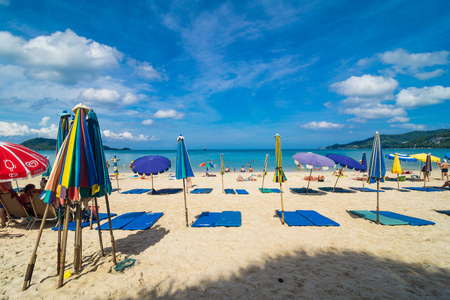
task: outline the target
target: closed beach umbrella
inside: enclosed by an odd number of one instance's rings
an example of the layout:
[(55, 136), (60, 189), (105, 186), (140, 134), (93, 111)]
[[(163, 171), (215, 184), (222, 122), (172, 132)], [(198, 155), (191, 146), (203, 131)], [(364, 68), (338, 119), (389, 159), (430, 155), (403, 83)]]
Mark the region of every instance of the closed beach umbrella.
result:
[[(424, 171), (428, 173), (428, 178), (432, 169), (432, 161), (431, 154), (428, 154), (426, 160), (425, 159)], [(425, 191), (426, 182), (426, 178), (424, 175), (424, 189)]]
[(57, 137), (56, 154), (57, 154), (61, 147), (61, 146), (69, 132), (69, 118), (71, 114), (69, 113), (65, 110), (63, 110), (63, 112), (57, 114), (60, 116), (60, 120), (58, 130)]
[(152, 193), (155, 193), (153, 182), (153, 176), (166, 171), (171, 167), (171, 163), (169, 159), (165, 157), (157, 155), (150, 155), (148, 156), (141, 157), (135, 160), (131, 164), (131, 170), (135, 173), (141, 175), (147, 175), (147, 176), (151, 175), (152, 181)]
[[(350, 169), (354, 169), (358, 171), (362, 171), (365, 172), (367, 168), (368, 167), (366, 167), (355, 160), (349, 157), (343, 155), (335, 154), (327, 154), (326, 156), (331, 159), (337, 164), (341, 165), (342, 169), (341, 168), (341, 172), (345, 166), (346, 167)], [(334, 191), (340, 176), (338, 176), (335, 183), (333, 190), (334, 193)]]
[(399, 174), (402, 174), (402, 170), (399, 157), (398, 156), (396, 152), (393, 164), (391, 171), (391, 173), (396, 174), (398, 174), (397, 175), (398, 191), (399, 189)]
[(308, 194), (308, 191), (310, 183), (313, 168), (316, 167), (320, 168), (324, 167), (328, 168), (334, 166), (335, 164), (333, 160), (327, 157), (310, 152), (299, 152), (294, 155), (292, 158), (300, 163), (311, 166), (311, 169), (307, 187), (306, 194)]
[(282, 155), (280, 138), (279, 134), (275, 134), (275, 147), (276, 167), (273, 181), (275, 182), (279, 182), (280, 184), (281, 207), (282, 213), (282, 222), (284, 225), (284, 213), (283, 198), (282, 183), (286, 181), (287, 180), (284, 172), (282, 168)]
[(186, 178), (190, 177), (194, 177), (191, 164), (189, 158), (186, 148), (184, 138), (181, 134), (177, 139), (178, 143), (177, 149), (176, 172), (176, 179), (183, 179), (184, 202), (185, 206), (186, 227), (188, 227), (188, 213), (186, 197), (186, 189), (185, 182)]
[(365, 174), (364, 174), (367, 170), (367, 161), (366, 154), (364, 151), (361, 161), (361, 166), (362, 164), (365, 168), (366, 166), (366, 171), (363, 171), (363, 192), (364, 190), (364, 186), (365, 182), (364, 178)]
[(379, 181), (384, 182), (384, 179), (386, 171), (385, 166), (379, 134), (377, 131), (374, 137), (372, 152), (369, 166), (368, 167), (368, 183), (377, 183), (377, 222), (379, 225)]
[(263, 173), (262, 186), (261, 190), (263, 193), (264, 187), (263, 189), (264, 184), (264, 180), (266, 175), (267, 175), (267, 167), (269, 154), (266, 154), (266, 156), (265, 160)]
[(119, 174), (118, 169), (118, 165), (117, 163), (119, 159), (117, 159), (116, 154), (114, 154), (112, 159), (113, 163), (113, 172), (115, 179), (116, 177), (117, 188), (120, 194), (120, 191), (118, 179)]

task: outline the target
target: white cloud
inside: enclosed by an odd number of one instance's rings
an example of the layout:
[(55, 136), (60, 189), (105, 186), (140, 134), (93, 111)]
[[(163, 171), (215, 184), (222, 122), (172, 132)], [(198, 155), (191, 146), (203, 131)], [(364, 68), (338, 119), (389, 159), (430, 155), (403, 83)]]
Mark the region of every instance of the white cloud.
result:
[(391, 98), (393, 92), (398, 85), (398, 82), (392, 78), (388, 78), (381, 76), (364, 75), (360, 77), (353, 76), (344, 81), (338, 82), (331, 85), (332, 88), (339, 94), (351, 97), (373, 97), (387, 99)]
[(91, 105), (97, 103), (114, 103), (118, 102), (120, 98), (120, 94), (117, 91), (108, 89), (99, 89), (89, 88), (82, 91), (79, 97), (82, 100)]
[(110, 130), (104, 130), (103, 133), (103, 137), (106, 139), (119, 140), (123, 140), (144, 141), (155, 141), (159, 139), (154, 136), (150, 137), (146, 135), (140, 134), (136, 136), (135, 136), (131, 133), (126, 131), (122, 133), (115, 133)]
[(352, 118), (345, 120), (348, 122), (358, 123), (363, 124), (367, 122), (367, 120), (363, 118)]
[(46, 80), (73, 84), (82, 81), (91, 80), (106, 69), (118, 67), (124, 55), (112, 47), (101, 44), (92, 40), (79, 36), (68, 28), (65, 32), (58, 31), (48, 36), (39, 36), (28, 41), (21, 37), (15, 36), (8, 32), (0, 32), (0, 56), (13, 64), (26, 68), (26, 75), (31, 78), (42, 80)]
[(412, 87), (405, 89), (401, 90), (396, 96), (396, 104), (404, 107), (411, 108), (437, 104), (442, 103), (446, 100), (450, 100), (450, 87), (436, 86), (431, 87), (426, 87), (420, 88)]
[(48, 121), (51, 119), (50, 117), (46, 116), (44, 118), (43, 116), (41, 123), (40, 121), (39, 125), (44, 126), (46, 126)]
[(330, 101), (326, 102), (322, 104), (327, 108), (329, 108), (333, 107), (333, 103)]
[(51, 124), (50, 127), (43, 127), (39, 129), (31, 129), (30, 131), (34, 134), (39, 137), (43, 137), (54, 138), (57, 136), (58, 128), (58, 126), (54, 124)]
[(167, 118), (178, 119), (182, 119), (186, 113), (178, 112), (176, 110), (170, 109), (168, 110), (158, 110), (154, 115), (155, 118), (162, 119)]
[(151, 119), (145, 119), (147, 120), (143, 120), (141, 124), (144, 125), (151, 125), (155, 122)]
[(396, 107), (391, 105), (376, 104), (378, 105), (372, 105), (357, 107), (352, 107), (344, 109), (343, 112), (346, 114), (352, 114), (358, 117), (363, 117), (366, 119), (392, 118), (399, 116), (406, 116), (406, 111), (401, 107)]
[(396, 128), (400, 128), (412, 130), (424, 130), (426, 129), (426, 125), (420, 124), (405, 123), (401, 124), (391, 124), (390, 127)]
[(126, 94), (123, 99), (123, 103), (127, 105), (130, 104), (132, 104), (138, 102), (138, 96), (136, 94), (132, 93), (131, 94), (130, 92)]
[(410, 121), (410, 118), (406, 117), (395, 117), (387, 121), (389, 123), (405, 123)]
[(154, 67), (147, 62), (139, 62), (134, 60), (130, 60), (131, 64), (134, 65), (135, 73), (139, 76), (152, 81), (159, 81), (168, 80), (167, 74), (158, 72)]
[(344, 127), (344, 125), (340, 124), (323, 121), (318, 122), (314, 121), (312, 122), (311, 122), (301, 125), (302, 128), (315, 130), (322, 129), (336, 129)]
[(57, 134), (58, 126), (54, 124), (51, 124), (50, 127), (43, 127), (39, 129), (35, 129), (31, 128), (26, 125), (21, 125), (17, 123), (13, 123), (3, 122), (0, 121), (0, 136), (26, 136), (30, 135), (34, 136), (54, 138)]

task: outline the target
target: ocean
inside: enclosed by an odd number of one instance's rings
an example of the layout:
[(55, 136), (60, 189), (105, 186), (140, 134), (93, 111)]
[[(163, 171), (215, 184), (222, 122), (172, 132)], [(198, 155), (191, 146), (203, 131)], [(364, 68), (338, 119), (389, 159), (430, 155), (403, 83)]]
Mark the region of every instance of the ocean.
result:
[[(209, 172), (220, 172), (220, 154), (223, 154), (224, 166), (229, 166), (230, 170), (236, 169), (238, 172), (243, 165), (247, 171), (249, 165), (253, 168), (255, 172), (262, 172), (266, 156), (268, 153), (268, 172), (275, 170), (275, 149), (241, 150), (191, 150), (187, 149), (194, 172), (204, 172), (205, 168), (198, 166), (204, 162), (211, 162), (215, 167), (209, 168)], [(105, 150), (105, 156), (110, 162), (111, 167), (110, 170), (112, 173), (112, 158), (115, 153), (119, 160), (118, 165), (119, 173), (127, 173), (131, 172), (129, 166), (130, 162), (140, 157), (150, 155), (160, 155), (168, 158), (172, 161), (172, 166), (168, 172), (175, 173), (175, 166), (176, 150), (131, 150), (127, 151)], [(360, 149), (356, 150), (350, 149), (333, 150), (323, 149), (282, 149), (283, 161), (283, 167), (284, 171), (298, 171), (297, 166), (292, 158), (295, 153), (300, 152), (313, 152), (317, 154), (324, 155), (331, 153), (345, 155), (359, 161), (365, 151), (369, 164), (371, 152), (371, 149)], [(383, 149), (383, 154), (398, 153), (409, 154), (426, 153), (430, 152), (434, 156), (444, 159), (446, 153), (450, 153), (450, 149)], [(421, 162), (408, 163), (406, 162), (401, 162), (402, 170), (420, 170), (421, 166)], [(55, 151), (37, 151), (43, 155), (47, 155), (52, 165), (54, 164), (55, 156)], [(393, 161), (385, 158), (386, 170), (390, 171)], [(433, 170), (437, 166), (433, 163)]]

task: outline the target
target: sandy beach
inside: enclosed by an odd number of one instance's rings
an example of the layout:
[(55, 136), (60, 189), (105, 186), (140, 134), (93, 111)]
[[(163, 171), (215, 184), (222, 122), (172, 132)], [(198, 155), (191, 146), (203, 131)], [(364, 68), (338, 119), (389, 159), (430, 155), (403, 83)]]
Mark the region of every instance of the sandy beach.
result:
[[(48, 222), (43, 232), (31, 285), (25, 292), (21, 292), (24, 276), (38, 232), (38, 224), (32, 230), (25, 230), (25, 225), (13, 225), (0, 233), (21, 234), (25, 236), (11, 238), (3, 237), (1, 242), (0, 287), (0, 299), (71, 299), (77, 297), (84, 299), (145, 299), (149, 298), (206, 299), (272, 299), (293, 298), (320, 299), (324, 298), (353, 299), (416, 299), (423, 298), (450, 299), (450, 217), (433, 210), (450, 210), (450, 191), (438, 192), (400, 192), (393, 190), (380, 193), (380, 210), (386, 210), (436, 222), (431, 226), (383, 226), (349, 214), (346, 210), (376, 210), (376, 193), (368, 193), (304, 195), (291, 193), (288, 188), (308, 186), (303, 178), (309, 171), (286, 173), (288, 180), (283, 185), (284, 210), (288, 211), (299, 210), (314, 210), (339, 223), (340, 227), (290, 227), (282, 225), (274, 210), (280, 209), (280, 194), (264, 194), (259, 192), (262, 182), (261, 176), (255, 181), (236, 182), (237, 172), (224, 175), (225, 188), (245, 188), (250, 195), (227, 195), (223, 193), (221, 176), (205, 177), (199, 172), (192, 180), (194, 187), (214, 189), (210, 194), (187, 194), (189, 223), (193, 222), (202, 211), (242, 211), (242, 227), (191, 228), (185, 226), (183, 194), (163, 195), (132, 195), (113, 192), (110, 197), (111, 211), (118, 214), (132, 211), (163, 212), (164, 216), (149, 230), (139, 231), (114, 230), (118, 262), (131, 257), (138, 263), (119, 274), (113, 270), (109, 232), (103, 231), (103, 243), (107, 256), (100, 257), (97, 230), (83, 229), (83, 268), (80, 274), (66, 279), (63, 287), (57, 290), (56, 261), (57, 232), (50, 230), (56, 223)], [(121, 174), (119, 182), (121, 191), (137, 188), (151, 188), (151, 180), (131, 179), (131, 174)], [(170, 180), (170, 172), (153, 177), (155, 189), (182, 187), (182, 180)], [(313, 176), (325, 174), (326, 182), (311, 181), (311, 188), (332, 187), (336, 178), (329, 171), (314, 172)], [(355, 172), (350, 170), (338, 183), (339, 187), (362, 187), (362, 182), (354, 180)], [(69, 232), (66, 269), (72, 271), (74, 232)], [(279, 184), (273, 182), (273, 171), (265, 179), (265, 188), (279, 188)], [(440, 174), (435, 171), (428, 186), (441, 186)], [(423, 182), (405, 181), (400, 186), (423, 186)], [(106, 212), (104, 198), (99, 198), (100, 212)], [(388, 181), (380, 186), (396, 188), (397, 182)], [(39, 177), (25, 182), (39, 183)]]

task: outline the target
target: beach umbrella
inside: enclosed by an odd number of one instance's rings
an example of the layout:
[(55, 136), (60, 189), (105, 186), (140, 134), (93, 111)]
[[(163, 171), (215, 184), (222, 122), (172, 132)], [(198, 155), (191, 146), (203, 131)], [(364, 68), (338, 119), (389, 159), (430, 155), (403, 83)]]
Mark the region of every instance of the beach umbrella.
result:
[(186, 197), (186, 189), (185, 182), (186, 178), (190, 177), (194, 177), (194, 176), (188, 154), (185, 144), (184, 138), (181, 134), (177, 139), (178, 143), (177, 149), (176, 172), (176, 179), (183, 179), (184, 202), (185, 206), (186, 227), (188, 227), (188, 213)]
[(446, 153), (445, 156), (447, 159), (450, 159), (450, 152), (448, 153)]
[(204, 162), (199, 165), (201, 167), (205, 167), (206, 169), (205, 175), (206, 173), (207, 175), (208, 169), (209, 168), (214, 168), (214, 165), (212, 163), (208, 162)]
[(59, 151), (63, 142), (68, 134), (69, 130), (69, 118), (71, 114), (69, 113), (65, 110), (62, 111), (64, 112), (56, 114), (60, 116), (60, 120), (58, 130), (57, 137), (56, 152), (56, 156)]
[(276, 133), (275, 138), (275, 147), (276, 167), (273, 181), (275, 182), (279, 182), (280, 184), (281, 205), (282, 215), (282, 222), (284, 225), (284, 215), (283, 198), (282, 183), (286, 181), (287, 179), (284, 172), (282, 168), (282, 153), (281, 148), (280, 135)]
[(153, 176), (166, 171), (171, 167), (171, 163), (169, 159), (165, 157), (157, 155), (151, 155), (147, 156), (141, 157), (135, 160), (131, 164), (131, 170), (136, 173), (142, 176), (143, 175), (151, 176), (152, 182), (152, 194), (156, 193), (155, 192), (153, 182)]
[(396, 152), (393, 164), (391, 171), (392, 172), (390, 173), (397, 174), (397, 175), (398, 191), (399, 189), (399, 174), (402, 174), (402, 171), (399, 157), (398, 156)]
[(261, 190), (263, 193), (264, 187), (263, 189), (264, 184), (264, 180), (266, 175), (267, 175), (267, 167), (269, 154), (266, 154), (266, 156), (265, 160), (263, 173), (262, 186)]
[(396, 156), (397, 156), (400, 161), (407, 162), (416, 162), (417, 160), (417, 159), (406, 154), (394, 153), (392, 154), (387, 154), (385, 157), (389, 159), (394, 160)]
[(363, 192), (364, 190), (365, 181), (364, 179), (365, 173), (367, 170), (367, 161), (366, 154), (364, 151), (361, 161), (361, 166), (362, 164), (365, 168), (366, 166), (366, 171), (363, 171)]
[[(432, 161), (431, 154), (428, 154), (426, 159), (425, 162), (424, 168), (424, 172), (427, 172), (429, 176), (429, 174), (432, 170)], [(426, 178), (424, 175), (424, 189), (425, 191), (426, 183)]]
[[(342, 167), (341, 172), (345, 166), (349, 169), (354, 169), (357, 171), (361, 171), (365, 172), (367, 168), (368, 167), (366, 167), (355, 160), (349, 157), (343, 155), (335, 154), (326, 154), (327, 157), (331, 159), (337, 164), (338, 164)], [(333, 190), (334, 193), (334, 191), (340, 176), (338, 176), (335, 183)]]
[[(410, 156), (417, 159), (419, 161), (421, 161), (421, 165), (420, 169), (419, 178), (421, 177), (423, 163), (426, 162), (428, 155), (429, 154), (423, 153), (418, 153), (420, 154), (416, 154), (410, 155)], [(430, 155), (431, 161), (434, 162), (440, 162), (440, 158), (433, 156)]]
[(222, 177), (222, 190), (224, 194), (224, 192), (224, 167), (223, 158), (223, 154), (220, 154), (221, 164), (221, 169), (220, 173)]
[(117, 161), (118, 163), (119, 159), (117, 159), (116, 154), (114, 154), (112, 159), (113, 163), (113, 172), (115, 179), (116, 177), (117, 188), (120, 194), (120, 191), (118, 179), (119, 174), (118, 170), (118, 166)]
[(322, 168), (322, 167), (326, 168), (334, 166), (335, 164), (333, 160), (327, 157), (310, 152), (299, 152), (299, 153), (294, 154), (293, 159), (299, 162), (304, 164), (311, 169), (307, 187), (306, 194), (308, 194), (308, 191), (310, 183), (313, 168), (315, 167)]
[(384, 182), (385, 173), (386, 173), (385, 165), (384, 161), (379, 133), (377, 131), (374, 137), (372, 152), (369, 166), (368, 167), (368, 183), (377, 183), (377, 224), (379, 224), (379, 181)]
[(0, 142), (0, 182), (10, 182), (8, 181), (27, 179), (29, 176), (34, 177), (46, 172), (48, 165), (48, 159), (32, 150), (22, 145), (10, 143), (11, 142)]
[[(49, 177), (52, 169), (50, 162), (49, 160), (48, 163), (48, 167), (46, 171), (47, 172), (45, 172), (41, 175), (44, 177)], [(49, 157), (47, 156), (44, 157), (48, 160)]]

